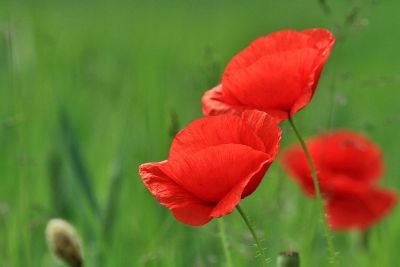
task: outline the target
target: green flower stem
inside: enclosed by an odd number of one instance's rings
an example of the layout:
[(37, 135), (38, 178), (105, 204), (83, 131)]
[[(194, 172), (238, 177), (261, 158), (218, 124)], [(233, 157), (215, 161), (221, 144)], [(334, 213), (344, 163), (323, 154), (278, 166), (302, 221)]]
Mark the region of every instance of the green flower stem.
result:
[(221, 241), (223, 249), (223, 250), (226, 260), (227, 267), (233, 267), (230, 251), (229, 250), (227, 241), (225, 233), (225, 225), (223, 219), (224, 218), (222, 218), (218, 220), (218, 224), (219, 234)]
[(256, 235), (255, 231), (251, 225), (248, 218), (240, 206), (240, 205), (235, 206), (242, 217), (251, 234), (253, 238), (256, 243), (258, 250), (260, 259), (263, 267), (268, 267), (268, 262), (260, 241), (259, 240)]
[(369, 248), (370, 235), (370, 231), (369, 230), (365, 230), (361, 232), (359, 238), (360, 238), (359, 243), (360, 247), (366, 250), (370, 249)]
[(336, 252), (334, 247), (332, 234), (331, 234), (325, 214), (323, 202), (319, 185), (314, 165), (311, 156), (305, 143), (292, 118), (289, 116), (289, 121), (297, 137), (306, 156), (308, 163), (310, 167), (313, 181), (314, 185), (320, 213), (321, 221), (324, 227), (325, 234), (327, 239), (327, 243), (330, 256), (329, 258), (329, 262), (331, 266), (338, 267)]

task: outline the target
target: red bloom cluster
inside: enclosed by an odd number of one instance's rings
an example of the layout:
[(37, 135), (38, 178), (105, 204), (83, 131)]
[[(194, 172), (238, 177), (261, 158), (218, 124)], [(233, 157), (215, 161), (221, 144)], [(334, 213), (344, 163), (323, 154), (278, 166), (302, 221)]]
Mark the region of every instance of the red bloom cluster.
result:
[(276, 155), (280, 145), (281, 132), (275, 119), (263, 112), (257, 111), (246, 111), (239, 115), (225, 115), (201, 118), (193, 122), (176, 136), (172, 144), (168, 160), (160, 162), (140, 165), (140, 173), (146, 186), (159, 202), (171, 210), (177, 219), (189, 225), (198, 226), (209, 222), (212, 218), (219, 217), (231, 213), (241, 199), (251, 194), (258, 186)]
[[(396, 202), (396, 194), (389, 190), (378, 187), (375, 183), (382, 177), (384, 166), (380, 149), (368, 139), (360, 134), (343, 130), (332, 133), (323, 134), (308, 141), (307, 145), (316, 169), (321, 192), (326, 201), (326, 210), (330, 225), (334, 229), (366, 229), (382, 218), (392, 210)], [(310, 169), (305, 154), (300, 146), (296, 145), (288, 149), (283, 153), (282, 162), (286, 170), (297, 180), (308, 195), (313, 196), (315, 192)]]
[[(277, 32), (257, 39), (230, 61), (223, 74), (221, 84), (206, 92), (202, 99), (204, 115), (217, 115), (196, 120), (178, 134), (173, 141), (168, 160), (140, 165), (140, 175), (149, 190), (161, 204), (169, 208), (178, 220), (191, 225), (203, 225), (213, 218), (222, 216), (231, 212), (241, 199), (251, 194), (258, 186), (277, 153), (281, 135), (278, 123), (292, 116), (310, 102), (316, 89), (322, 70), (336, 38), (328, 31), (323, 29), (311, 29), (300, 32), (289, 30)], [(342, 131), (321, 136), (309, 141), (312, 158), (318, 169), (318, 177), (322, 193), (327, 201), (326, 208), (331, 226), (336, 229), (366, 228), (387, 214), (395, 205), (396, 197), (393, 192), (378, 187), (374, 184), (382, 176), (383, 164), (379, 149), (363, 136), (351, 132)], [(308, 194), (314, 195), (314, 186), (309, 167), (300, 146), (296, 146), (287, 150), (282, 160), (287, 170), (297, 179)]]
[(224, 113), (234, 113), (246, 109), (258, 109), (269, 113), (281, 121), (286, 119), (308, 104), (311, 100), (317, 86), (322, 69), (329, 55), (335, 40), (334, 36), (329, 31), (322, 29), (311, 29), (300, 32), (289, 30), (281, 31), (256, 39), (253, 43), (238, 54), (229, 62), (223, 74), (222, 83), (204, 94), (202, 101), (203, 105), (203, 114), (212, 115)]

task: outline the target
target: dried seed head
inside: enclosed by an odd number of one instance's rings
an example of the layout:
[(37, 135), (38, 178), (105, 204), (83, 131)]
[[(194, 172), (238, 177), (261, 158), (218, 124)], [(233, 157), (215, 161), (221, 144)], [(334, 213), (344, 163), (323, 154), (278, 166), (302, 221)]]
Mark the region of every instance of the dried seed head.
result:
[(79, 236), (73, 226), (67, 222), (61, 219), (53, 219), (48, 222), (46, 230), (46, 235), (48, 244), (50, 249), (56, 256), (62, 260), (67, 263), (72, 267), (79, 267), (83, 266), (83, 255), (82, 248)]

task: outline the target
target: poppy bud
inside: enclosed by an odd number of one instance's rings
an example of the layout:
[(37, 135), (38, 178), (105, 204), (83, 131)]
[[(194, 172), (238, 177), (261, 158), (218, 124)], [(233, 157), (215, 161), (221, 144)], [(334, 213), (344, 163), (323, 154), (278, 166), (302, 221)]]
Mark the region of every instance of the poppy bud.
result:
[(65, 221), (61, 219), (53, 219), (48, 222), (46, 229), (46, 235), (48, 244), (51, 251), (60, 259), (65, 262), (72, 267), (79, 267), (83, 266), (83, 255), (81, 243), (79, 236), (75, 229), (72, 225)]
[(278, 257), (277, 262), (277, 266), (280, 267), (300, 267), (300, 258), (298, 252), (292, 251), (289, 251), (285, 252), (281, 252)]

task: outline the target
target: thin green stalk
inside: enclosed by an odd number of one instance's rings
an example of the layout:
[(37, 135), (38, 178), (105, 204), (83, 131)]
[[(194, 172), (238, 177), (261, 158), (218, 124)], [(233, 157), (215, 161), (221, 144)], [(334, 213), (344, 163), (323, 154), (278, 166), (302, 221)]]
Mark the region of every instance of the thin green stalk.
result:
[(361, 232), (359, 238), (359, 245), (362, 249), (367, 250), (369, 249), (370, 237), (370, 230), (365, 230)]
[(223, 220), (222, 218), (218, 220), (218, 225), (219, 233), (223, 249), (226, 260), (227, 267), (233, 267), (231, 256), (228, 246), (228, 245), (225, 233), (225, 225)]
[(257, 237), (255, 230), (253, 228), (250, 223), (248, 218), (240, 206), (240, 205), (235, 206), (242, 217), (251, 234), (253, 238), (256, 243), (256, 247), (257, 246), (260, 258), (263, 267), (268, 267), (268, 261), (265, 254), (264, 250), (262, 247), (261, 243)]
[(327, 239), (327, 243), (330, 256), (329, 261), (330, 265), (336, 267), (338, 266), (335, 248), (334, 247), (332, 234), (331, 234), (325, 213), (324, 208), (323, 201), (317, 177), (316, 172), (311, 156), (305, 143), (292, 118), (289, 116), (289, 121), (297, 137), (306, 156), (308, 163), (310, 167), (313, 181), (314, 185), (320, 213), (321, 221), (324, 227), (325, 234)]

